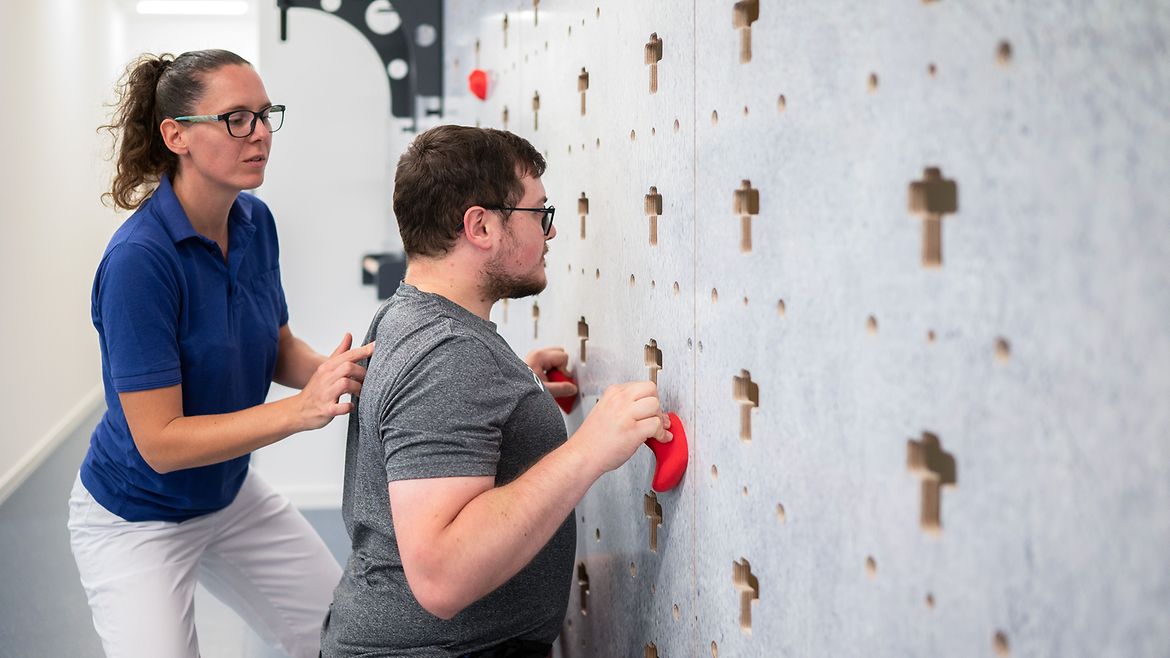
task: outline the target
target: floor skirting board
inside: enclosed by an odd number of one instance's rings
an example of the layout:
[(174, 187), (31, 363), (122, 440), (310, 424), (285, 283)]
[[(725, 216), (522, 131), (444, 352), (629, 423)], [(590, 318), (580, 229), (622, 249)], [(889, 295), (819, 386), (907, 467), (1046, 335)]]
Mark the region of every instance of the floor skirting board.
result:
[(81, 424), (87, 422), (97, 414), (104, 406), (103, 386), (99, 384), (92, 389), (71, 409), (41, 437), (32, 445), (28, 451), (0, 476), (0, 505), (4, 502), (45, 460), (64, 440), (77, 431)]

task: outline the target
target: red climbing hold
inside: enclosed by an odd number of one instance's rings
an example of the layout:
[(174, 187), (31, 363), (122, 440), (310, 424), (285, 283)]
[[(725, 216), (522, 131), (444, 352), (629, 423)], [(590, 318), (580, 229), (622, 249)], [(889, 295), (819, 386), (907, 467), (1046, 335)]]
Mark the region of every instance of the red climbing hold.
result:
[[(566, 415), (571, 413), (576, 404), (578, 399), (577, 395), (570, 396), (554, 397), (555, 401)], [(556, 382), (569, 382), (576, 385), (575, 381), (565, 373), (559, 369), (555, 368), (546, 372), (549, 381)]]
[(486, 100), (488, 93), (488, 75), (483, 69), (474, 69), (470, 74), (468, 80), (469, 89), (475, 96), (481, 100)]
[(677, 414), (672, 412), (668, 414), (671, 425), (669, 429), (673, 436), (671, 441), (664, 443), (660, 442), (653, 438), (647, 439), (645, 443), (654, 454), (656, 463), (652, 480), (652, 488), (660, 493), (673, 489), (680, 481), (686, 470), (688, 462), (688, 445), (684, 427)]

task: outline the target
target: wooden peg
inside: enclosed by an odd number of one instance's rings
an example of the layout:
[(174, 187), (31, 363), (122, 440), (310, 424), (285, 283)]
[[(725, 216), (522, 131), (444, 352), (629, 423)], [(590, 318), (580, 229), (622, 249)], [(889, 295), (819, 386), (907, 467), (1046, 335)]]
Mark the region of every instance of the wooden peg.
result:
[(589, 339), (589, 327), (582, 315), (578, 323), (578, 336), (580, 343), (580, 362), (583, 364), (587, 362), (587, 355), (586, 344)]
[(752, 603), (759, 599), (759, 579), (751, 573), (751, 565), (744, 557), (737, 561), (733, 562), (733, 570), (732, 579), (734, 587), (740, 595), (740, 630), (745, 634), (751, 634), (752, 614), (751, 609)]
[(539, 126), (539, 120), (540, 98), (539, 92), (535, 92), (532, 101), (532, 105), (534, 120), (534, 131), (538, 130)]
[(583, 191), (578, 201), (578, 213), (580, 217), (580, 239), (586, 239), (586, 217), (589, 212), (589, 200)]
[(663, 59), (663, 43), (656, 33), (652, 33), (649, 40), (645, 46), (644, 63), (649, 66), (649, 90), (651, 94), (656, 94), (658, 87), (658, 63)]
[(742, 369), (740, 375), (733, 377), (733, 398), (740, 406), (741, 413), (740, 418), (740, 439), (746, 442), (751, 441), (751, 410), (759, 407), (759, 388), (757, 383), (752, 381), (750, 372)]
[(937, 268), (942, 266), (942, 220), (944, 215), (957, 212), (958, 206), (957, 185), (955, 181), (944, 179), (939, 168), (929, 167), (924, 170), (924, 179), (910, 183), (909, 194), (909, 211), (923, 218), (922, 263), (924, 267)]
[(751, 25), (759, 19), (759, 0), (742, 0), (735, 3), (733, 10), (733, 26), (740, 31), (741, 38), (740, 59), (741, 63), (749, 62), (752, 57)]
[(658, 348), (655, 340), (651, 339), (648, 344), (644, 346), (644, 362), (649, 371), (649, 378), (651, 382), (657, 383), (657, 372), (662, 369), (662, 352)]
[(580, 113), (583, 117), (586, 113), (586, 92), (589, 87), (589, 74), (583, 66), (578, 77), (578, 88), (580, 95)]
[(937, 436), (929, 432), (924, 432), (921, 441), (909, 440), (907, 446), (907, 456), (908, 470), (921, 481), (921, 503), (920, 526), (926, 533), (938, 536), (941, 532), (941, 487), (954, 487), (957, 483), (957, 469), (954, 456), (941, 448), (941, 442)]
[(752, 188), (749, 180), (743, 180), (739, 189), (734, 191), (733, 200), (734, 212), (741, 216), (741, 251), (746, 253), (752, 251), (751, 223), (752, 217), (760, 213), (760, 197), (758, 189)]
[(657, 245), (657, 220), (663, 211), (663, 201), (655, 186), (650, 186), (648, 194), (644, 195), (644, 212), (649, 218), (649, 242), (651, 246)]
[(658, 502), (655, 492), (650, 492), (644, 496), (644, 513), (649, 521), (649, 547), (651, 551), (657, 552), (658, 527), (662, 526), (662, 507)]

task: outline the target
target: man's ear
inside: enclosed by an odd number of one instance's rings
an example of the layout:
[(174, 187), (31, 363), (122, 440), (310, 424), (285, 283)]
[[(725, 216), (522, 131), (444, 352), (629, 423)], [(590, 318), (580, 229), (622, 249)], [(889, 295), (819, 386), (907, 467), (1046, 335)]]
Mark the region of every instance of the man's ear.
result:
[(463, 218), (463, 234), (470, 244), (478, 249), (489, 250), (494, 246), (499, 226), (496, 214), (486, 210), (480, 206), (472, 206), (465, 211)]
[(159, 128), (162, 138), (167, 148), (177, 155), (182, 155), (188, 153), (188, 145), (186, 139), (186, 133), (178, 122), (171, 118), (167, 118), (162, 121)]

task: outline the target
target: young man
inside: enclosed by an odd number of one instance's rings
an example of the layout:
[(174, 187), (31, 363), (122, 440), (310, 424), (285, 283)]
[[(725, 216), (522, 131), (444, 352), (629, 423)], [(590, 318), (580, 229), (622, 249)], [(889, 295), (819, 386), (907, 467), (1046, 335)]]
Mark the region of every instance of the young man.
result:
[(520, 361), (487, 318), (496, 300), (538, 294), (547, 284), (543, 257), (556, 234), (541, 177), (546, 166), (543, 157), (524, 139), (503, 131), (443, 125), (419, 135), (398, 163), (394, 205), (409, 263), (404, 283), (375, 316), (366, 341), (377, 341), (348, 435), (343, 515), (354, 547), (323, 628), (323, 656), (548, 656), (567, 608), (575, 549), (574, 507), (597, 478), (627, 461), (647, 437), (672, 440), (654, 383), (638, 382), (610, 386), (578, 431), (570, 438), (552, 396), (576, 393), (573, 385), (548, 383), (545, 372), (568, 364), (568, 354), (557, 348), (538, 350)]

